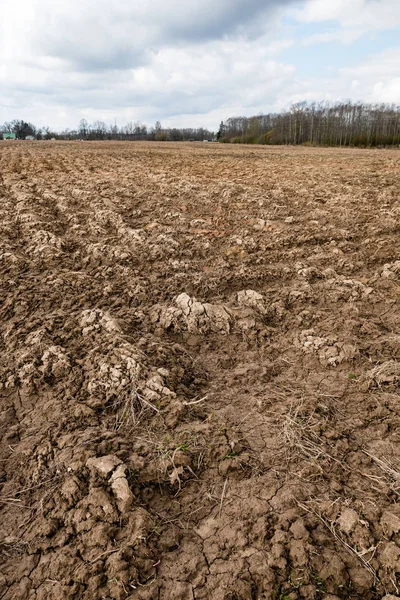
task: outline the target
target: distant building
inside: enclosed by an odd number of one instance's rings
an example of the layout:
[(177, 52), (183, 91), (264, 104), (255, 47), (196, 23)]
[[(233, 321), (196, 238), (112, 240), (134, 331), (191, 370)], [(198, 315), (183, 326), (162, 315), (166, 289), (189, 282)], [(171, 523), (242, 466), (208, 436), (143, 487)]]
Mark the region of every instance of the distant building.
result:
[(25, 137), (25, 140), (35, 140), (35, 137), (31, 135), (29, 135)]
[(11, 132), (3, 132), (2, 137), (3, 140), (9, 140), (7, 139), (15, 140), (16, 138), (16, 134)]

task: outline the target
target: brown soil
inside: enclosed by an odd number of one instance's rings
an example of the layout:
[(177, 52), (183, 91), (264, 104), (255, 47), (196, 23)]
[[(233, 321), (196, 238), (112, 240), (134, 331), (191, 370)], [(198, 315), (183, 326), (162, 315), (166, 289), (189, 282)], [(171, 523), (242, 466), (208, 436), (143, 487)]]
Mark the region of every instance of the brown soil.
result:
[(380, 151), (231, 147), (207, 144), (48, 143), (3, 144), (0, 148), (0, 365), (1, 599), (229, 600), (371, 599), (400, 597), (400, 315), (398, 308), (400, 285), (400, 152)]

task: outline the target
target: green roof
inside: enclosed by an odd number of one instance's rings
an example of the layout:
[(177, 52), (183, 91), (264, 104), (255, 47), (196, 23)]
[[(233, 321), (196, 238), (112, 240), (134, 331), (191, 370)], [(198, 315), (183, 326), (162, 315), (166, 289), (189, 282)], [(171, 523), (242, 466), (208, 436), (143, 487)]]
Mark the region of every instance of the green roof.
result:
[(3, 135), (3, 139), (16, 139), (16, 134), (14, 133), (8, 132), (4, 132)]

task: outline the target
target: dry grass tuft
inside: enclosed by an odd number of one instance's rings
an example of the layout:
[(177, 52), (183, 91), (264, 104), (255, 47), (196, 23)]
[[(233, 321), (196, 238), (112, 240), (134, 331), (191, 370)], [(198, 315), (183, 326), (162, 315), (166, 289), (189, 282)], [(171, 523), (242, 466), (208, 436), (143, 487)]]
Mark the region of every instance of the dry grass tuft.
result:
[[(305, 504), (297, 502), (298, 506), (310, 514), (316, 517), (330, 532), (336, 541), (342, 545), (351, 555), (355, 556), (365, 569), (373, 576), (375, 585), (379, 580), (375, 570), (370, 563), (365, 557), (366, 552), (361, 552), (354, 546), (348, 543), (340, 533), (335, 525), (334, 521), (330, 521), (316, 508), (309, 503)], [(376, 548), (375, 546), (367, 551), (371, 553), (371, 557), (369, 560), (371, 561), (375, 554)]]
[(369, 383), (369, 387), (375, 387), (373, 386), (381, 387), (385, 385), (396, 384), (400, 384), (400, 362), (394, 360), (390, 360), (378, 365), (371, 370), (366, 374), (366, 379)]
[(400, 471), (389, 462), (385, 457), (381, 459), (372, 454), (365, 450), (363, 452), (378, 466), (385, 475), (391, 489), (395, 494), (399, 495), (400, 489)]
[(285, 441), (285, 445), (292, 453), (299, 454), (309, 460), (316, 462), (322, 459), (336, 462), (345, 468), (345, 465), (335, 458), (325, 449), (326, 443), (317, 432), (321, 425), (321, 421), (314, 411), (308, 414), (303, 401), (296, 405), (291, 405), (289, 411), (284, 417), (283, 432), (283, 437)]
[(119, 431), (123, 427), (131, 428), (137, 426), (140, 422), (144, 413), (149, 409), (150, 409), (157, 413), (161, 411), (141, 394), (138, 387), (134, 386), (135, 387), (128, 390), (127, 394), (122, 394), (121, 396), (124, 400), (118, 400), (114, 402), (113, 406), (117, 409), (114, 427), (115, 431)]

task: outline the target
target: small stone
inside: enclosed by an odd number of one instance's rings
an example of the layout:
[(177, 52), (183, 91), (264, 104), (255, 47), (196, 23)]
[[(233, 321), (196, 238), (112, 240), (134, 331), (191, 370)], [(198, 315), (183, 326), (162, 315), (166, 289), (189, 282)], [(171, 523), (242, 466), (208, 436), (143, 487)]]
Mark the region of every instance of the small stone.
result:
[(120, 465), (113, 474), (111, 478), (111, 487), (116, 498), (117, 507), (121, 513), (126, 512), (131, 507), (133, 499), (133, 495), (129, 487), (128, 481), (125, 476), (125, 465)]
[(400, 563), (400, 550), (398, 546), (394, 542), (390, 542), (385, 544), (379, 555), (379, 560), (383, 567), (388, 571), (392, 570), (397, 569)]
[(195, 530), (198, 535), (204, 540), (208, 539), (215, 535), (215, 534), (218, 529), (218, 523), (217, 519), (210, 517), (201, 523), (199, 527)]
[(122, 463), (120, 459), (114, 455), (109, 455), (98, 458), (91, 458), (87, 460), (86, 465), (89, 469), (97, 471), (101, 476), (107, 477), (116, 467)]
[(400, 531), (400, 518), (388, 511), (383, 513), (380, 522), (382, 528), (387, 535), (392, 536)]
[(342, 512), (338, 520), (338, 523), (341, 530), (347, 534), (350, 534), (354, 529), (356, 525), (359, 521), (358, 515), (353, 509), (345, 508)]
[(264, 228), (266, 224), (266, 221), (263, 219), (257, 219), (256, 223), (253, 226), (254, 230), (258, 231), (262, 231)]
[(295, 539), (307, 539), (309, 536), (308, 532), (302, 519), (299, 519), (293, 523), (290, 528), (290, 531), (293, 535)]
[(161, 377), (165, 378), (169, 376), (170, 375), (170, 371), (168, 369), (164, 368), (160, 368), (158, 369), (157, 370), (158, 374), (162, 376)]
[(186, 340), (187, 345), (194, 347), (199, 345), (201, 340), (200, 336), (192, 335), (192, 334), (188, 336)]

